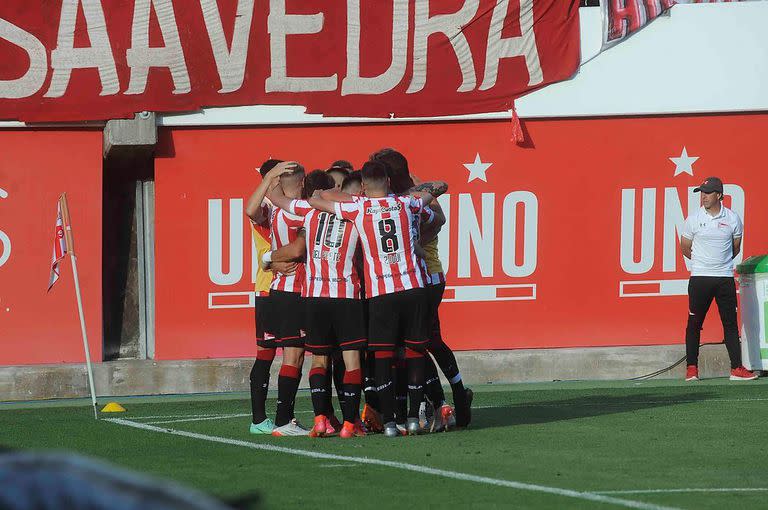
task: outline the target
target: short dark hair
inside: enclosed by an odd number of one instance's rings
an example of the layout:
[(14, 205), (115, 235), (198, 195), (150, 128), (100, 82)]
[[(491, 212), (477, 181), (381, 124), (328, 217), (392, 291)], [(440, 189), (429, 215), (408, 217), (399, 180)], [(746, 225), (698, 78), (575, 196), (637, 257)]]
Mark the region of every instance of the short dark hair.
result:
[(403, 154), (391, 148), (384, 148), (371, 155), (371, 160), (380, 161), (386, 165), (388, 177), (390, 178), (390, 186), (393, 192), (399, 194), (404, 193), (414, 185), (410, 176), (408, 164), (407, 160)]
[(343, 169), (347, 170), (347, 173), (353, 170), (353, 166), (349, 161), (345, 160), (337, 160), (332, 163), (329, 169), (329, 170), (334, 169)]
[(337, 173), (341, 174), (345, 178), (349, 175), (350, 171), (347, 169), (343, 167), (333, 167), (325, 171), (329, 174), (333, 173)]
[(273, 159), (269, 159), (264, 161), (259, 168), (259, 171), (262, 177), (263, 177), (279, 163), (283, 162), (283, 160)]
[(342, 191), (346, 188), (351, 184), (356, 183), (362, 183), (362, 176), (360, 170), (356, 170), (351, 172), (344, 180), (341, 187)]
[(332, 177), (326, 172), (322, 170), (314, 170), (305, 176), (304, 181), (304, 193), (305, 197), (311, 197), (315, 190), (325, 190), (335, 188), (335, 183)]
[(375, 160), (369, 161), (364, 164), (361, 171), (362, 182), (370, 182), (376, 184), (384, 184), (388, 177), (386, 165), (380, 161)]

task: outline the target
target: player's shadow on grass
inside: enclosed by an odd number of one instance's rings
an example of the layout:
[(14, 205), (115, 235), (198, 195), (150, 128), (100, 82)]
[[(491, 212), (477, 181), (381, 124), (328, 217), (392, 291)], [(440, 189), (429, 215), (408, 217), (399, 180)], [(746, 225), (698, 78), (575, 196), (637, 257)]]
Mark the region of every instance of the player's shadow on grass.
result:
[(714, 398), (718, 395), (707, 393), (698, 393), (667, 395), (646, 393), (620, 396), (612, 395), (593, 395), (561, 400), (547, 400), (540, 402), (523, 402), (518, 404), (502, 405), (498, 407), (479, 408), (473, 409), (473, 418), (471, 427), (476, 429), (523, 424), (546, 423), (590, 417), (630, 412), (639, 410), (688, 404)]

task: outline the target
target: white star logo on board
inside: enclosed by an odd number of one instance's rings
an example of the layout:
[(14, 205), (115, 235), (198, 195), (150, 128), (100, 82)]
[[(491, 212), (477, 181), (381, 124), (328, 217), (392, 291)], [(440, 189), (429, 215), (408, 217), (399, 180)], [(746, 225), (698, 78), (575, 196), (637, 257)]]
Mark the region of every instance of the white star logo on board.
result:
[(685, 173), (694, 176), (692, 167), (693, 163), (697, 161), (699, 157), (688, 156), (687, 149), (684, 145), (680, 157), (672, 157), (668, 158), (676, 165), (675, 172), (673, 177)]
[(473, 163), (469, 163), (463, 164), (468, 171), (469, 169), (468, 183), (476, 179), (480, 179), (487, 183), (486, 172), (491, 165), (492, 167), (492, 163), (482, 163), (479, 153), (476, 153), (476, 157)]

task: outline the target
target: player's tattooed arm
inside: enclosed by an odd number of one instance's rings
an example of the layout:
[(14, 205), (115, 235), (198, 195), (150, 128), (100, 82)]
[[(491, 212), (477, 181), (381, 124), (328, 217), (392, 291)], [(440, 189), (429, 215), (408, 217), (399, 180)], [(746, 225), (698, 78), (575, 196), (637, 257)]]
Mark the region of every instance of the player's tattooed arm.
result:
[(448, 184), (442, 181), (431, 181), (418, 184), (408, 190), (408, 194), (418, 196), (425, 194), (429, 194), (435, 199), (446, 192), (448, 188)]

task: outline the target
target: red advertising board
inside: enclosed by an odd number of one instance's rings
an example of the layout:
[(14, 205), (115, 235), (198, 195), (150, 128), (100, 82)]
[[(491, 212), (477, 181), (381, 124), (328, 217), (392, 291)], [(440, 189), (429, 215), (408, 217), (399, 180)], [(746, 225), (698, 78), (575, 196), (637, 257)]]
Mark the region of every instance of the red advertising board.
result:
[(0, 3), (0, 118), (30, 121), (93, 120), (130, 116), (141, 110), (163, 112), (196, 110), (203, 106), (274, 104), (306, 106), (308, 112), (336, 116), (433, 116), (508, 110), (516, 96), (572, 76), (579, 64), (578, 0), (392, 0), (379, 2), (308, 0), (132, 0), (128, 1), (64, 0), (40, 2), (5, 0)]
[(92, 360), (101, 360), (102, 314), (102, 256), (102, 185), (101, 131), (23, 130), (0, 130), (0, 340), (0, 365), (43, 363), (80, 362), (85, 361), (70, 258), (59, 264), (61, 276), (50, 292), (46, 292), (50, 274), (57, 213), (57, 200), (61, 193), (67, 192), (75, 244), (86, 325), (89, 336)]
[[(325, 168), (335, 159), (349, 159), (359, 166), (372, 151), (389, 145), (407, 154), (413, 172), (423, 179), (446, 179), (451, 188), (441, 201), (450, 221), (439, 242), (449, 285), (441, 312), (445, 339), (457, 349), (492, 349), (638, 345), (682, 343), (687, 316), (686, 267), (676, 239), (687, 211), (699, 204), (693, 188), (709, 175), (720, 175), (726, 184), (726, 202), (745, 219), (744, 256), (768, 252), (768, 202), (760, 198), (768, 183), (756, 150), (768, 125), (768, 115), (716, 115), (710, 116), (527, 121), (526, 126), (536, 148), (520, 148), (510, 142), (510, 123), (494, 121), (389, 125), (163, 130), (156, 167), (156, 352), (159, 359), (243, 356), (254, 354), (254, 328), (251, 296), (254, 259), (243, 203), (260, 180), (254, 168), (269, 157), (298, 159), (308, 168)], [(704, 342), (723, 338), (714, 309), (705, 325)]]

